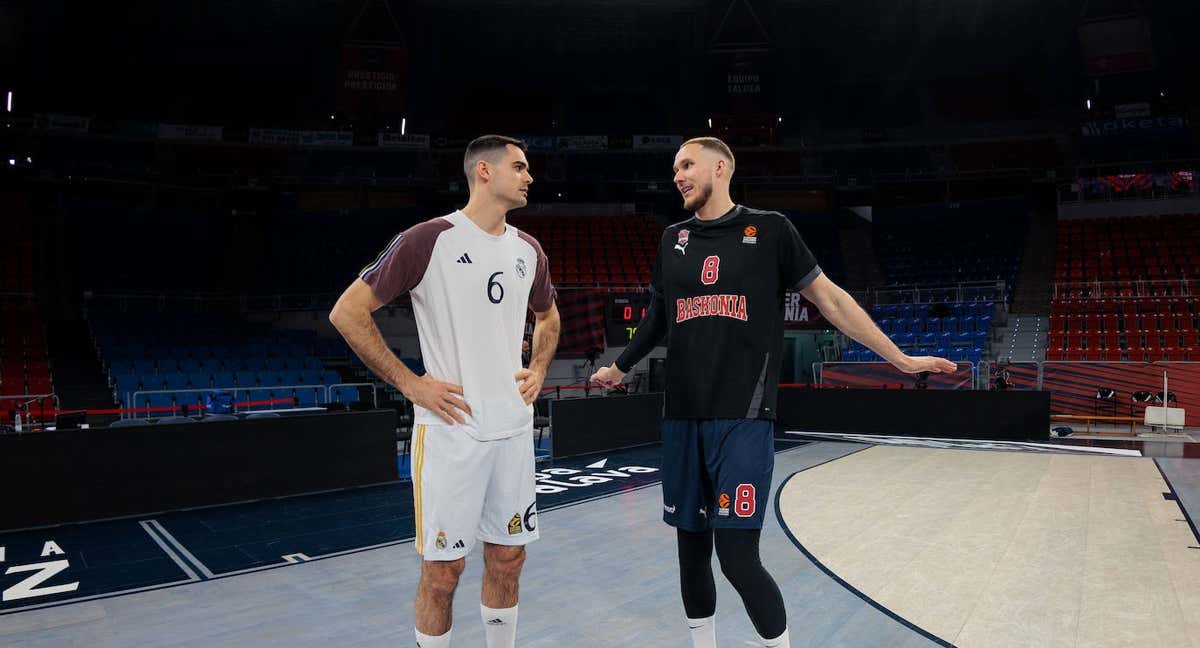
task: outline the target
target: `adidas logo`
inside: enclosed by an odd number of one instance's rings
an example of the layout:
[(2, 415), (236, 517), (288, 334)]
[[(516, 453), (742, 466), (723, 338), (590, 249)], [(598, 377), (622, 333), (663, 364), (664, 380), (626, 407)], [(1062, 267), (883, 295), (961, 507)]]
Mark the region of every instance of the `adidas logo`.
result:
[(452, 548), (457, 549), (465, 548), (465, 546), (464, 542), (460, 539), (452, 546)]
[(464, 253), (457, 261), (457, 263), (462, 263), (469, 264), (473, 263), (468, 253)]
[(495, 619), (488, 620), (486, 624), (495, 626), (498, 625), (504, 625), (505, 622), (501, 619), (497, 618), (493, 618)]

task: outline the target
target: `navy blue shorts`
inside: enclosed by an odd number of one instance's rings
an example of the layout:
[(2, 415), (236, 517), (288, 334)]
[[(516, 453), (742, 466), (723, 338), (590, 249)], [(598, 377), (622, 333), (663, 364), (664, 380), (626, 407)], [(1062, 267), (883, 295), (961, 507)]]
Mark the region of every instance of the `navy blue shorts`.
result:
[(769, 498), (774, 462), (774, 421), (754, 419), (721, 419), (713, 420), (665, 419), (662, 425), (664, 520), (669, 525), (689, 531), (702, 531), (712, 528), (762, 528)]

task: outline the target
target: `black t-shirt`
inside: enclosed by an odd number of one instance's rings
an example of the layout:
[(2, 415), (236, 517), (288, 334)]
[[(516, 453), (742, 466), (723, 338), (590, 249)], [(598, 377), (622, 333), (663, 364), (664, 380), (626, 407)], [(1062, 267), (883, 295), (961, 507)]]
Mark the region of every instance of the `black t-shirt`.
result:
[(678, 419), (758, 418), (774, 420), (783, 343), (783, 311), (785, 290), (806, 288), (822, 271), (793, 225), (782, 214), (738, 206), (714, 221), (703, 221), (695, 217), (665, 229), (650, 284), (652, 298), (645, 317), (630, 344), (616, 361), (617, 368), (627, 372), (667, 334), (668, 346), (665, 418)]

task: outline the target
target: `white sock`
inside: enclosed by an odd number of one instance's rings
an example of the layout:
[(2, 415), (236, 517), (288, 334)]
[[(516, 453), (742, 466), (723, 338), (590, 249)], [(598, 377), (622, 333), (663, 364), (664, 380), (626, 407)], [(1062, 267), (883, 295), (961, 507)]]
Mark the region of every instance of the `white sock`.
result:
[(771, 648), (790, 648), (789, 634), (786, 626), (783, 633), (779, 636), (773, 639), (768, 639), (758, 636), (759, 640), (764, 647)]
[(687, 623), (689, 627), (694, 648), (716, 648), (715, 637), (715, 617), (711, 616), (706, 618), (698, 619), (687, 618)]
[(481, 604), (481, 614), (484, 624), (486, 644), (487, 648), (511, 648), (515, 647), (516, 628), (518, 613), (518, 606), (502, 609), (492, 608)]
[(445, 633), (439, 636), (430, 636), (422, 633), (414, 628), (415, 635), (418, 648), (449, 648), (451, 636), (452, 628)]

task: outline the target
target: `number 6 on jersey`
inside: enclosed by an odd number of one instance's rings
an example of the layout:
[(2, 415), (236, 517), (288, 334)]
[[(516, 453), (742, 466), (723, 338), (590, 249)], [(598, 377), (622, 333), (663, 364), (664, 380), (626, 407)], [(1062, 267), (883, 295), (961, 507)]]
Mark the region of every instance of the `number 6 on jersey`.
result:
[[(504, 289), (503, 285), (496, 281), (496, 278), (504, 273), (501, 270), (492, 274), (489, 278), (487, 288), (488, 298), (493, 304), (497, 304), (501, 303), (504, 297)], [(496, 296), (494, 293), (494, 289), (498, 289), (500, 295)]]

